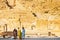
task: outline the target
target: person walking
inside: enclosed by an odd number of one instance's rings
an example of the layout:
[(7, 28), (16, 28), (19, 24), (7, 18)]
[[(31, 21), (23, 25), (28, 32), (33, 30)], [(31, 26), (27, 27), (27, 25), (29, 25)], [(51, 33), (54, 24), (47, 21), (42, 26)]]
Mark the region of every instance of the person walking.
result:
[(23, 26), (22, 28), (22, 37), (24, 40), (25, 36), (25, 30)]
[(15, 29), (14, 28), (13, 33), (14, 39), (18, 38), (17, 37), (17, 30)]
[(22, 39), (22, 33), (20, 29), (18, 27), (18, 35), (19, 39)]

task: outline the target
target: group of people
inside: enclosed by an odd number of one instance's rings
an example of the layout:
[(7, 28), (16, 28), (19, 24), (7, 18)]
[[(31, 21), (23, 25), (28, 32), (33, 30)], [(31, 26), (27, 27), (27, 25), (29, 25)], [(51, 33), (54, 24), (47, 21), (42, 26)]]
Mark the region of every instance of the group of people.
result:
[(17, 32), (17, 29), (14, 29), (13, 32), (14, 39), (18, 38), (17, 37), (17, 35), (20, 39), (25, 38), (25, 30), (23, 26), (22, 28), (22, 32), (20, 28), (19, 27)]

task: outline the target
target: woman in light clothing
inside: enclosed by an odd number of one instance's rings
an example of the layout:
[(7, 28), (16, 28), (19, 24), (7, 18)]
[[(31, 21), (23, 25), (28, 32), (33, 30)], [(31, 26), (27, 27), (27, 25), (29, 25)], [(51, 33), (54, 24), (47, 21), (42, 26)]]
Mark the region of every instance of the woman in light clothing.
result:
[(22, 29), (22, 38), (25, 38), (25, 30), (23, 26)]

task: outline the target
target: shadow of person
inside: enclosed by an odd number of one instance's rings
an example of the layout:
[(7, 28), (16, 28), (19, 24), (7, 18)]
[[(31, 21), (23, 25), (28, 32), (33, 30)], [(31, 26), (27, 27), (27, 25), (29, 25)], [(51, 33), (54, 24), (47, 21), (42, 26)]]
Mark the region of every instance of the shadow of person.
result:
[(21, 40), (23, 39), (19, 39), (17, 40)]

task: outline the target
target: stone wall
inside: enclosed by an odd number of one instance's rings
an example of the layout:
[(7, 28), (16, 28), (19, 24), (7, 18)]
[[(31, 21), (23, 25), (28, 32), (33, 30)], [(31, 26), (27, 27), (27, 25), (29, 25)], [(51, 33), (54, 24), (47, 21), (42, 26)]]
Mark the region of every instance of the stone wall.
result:
[[(7, 24), (9, 29), (8, 30), (9, 32), (11, 28), (11, 32), (14, 28), (21, 27), (22, 25), (27, 29), (29, 29), (30, 27), (30, 30), (32, 25), (35, 25), (37, 29), (40, 29), (42, 31), (47, 31), (47, 30), (51, 31), (51, 32), (56, 30), (58, 32), (59, 31), (60, 33), (59, 29), (60, 31), (60, 0), (6, 0), (8, 1), (4, 0), (1, 0), (0, 3), (0, 25), (1, 27), (5, 25), (3, 24)], [(33, 13), (37, 15), (35, 17), (33, 14)], [(19, 22), (19, 18), (21, 20)], [(20, 22), (21, 21), (21, 24), (20, 26)], [(44, 30), (42, 29), (45, 28)], [(9, 3), (6, 3), (7, 2)], [(34, 23), (35, 22), (37, 23)], [(13, 29), (12, 30), (12, 28), (13, 28)], [(2, 28), (2, 30), (3, 30), (3, 29)], [(60, 35), (60, 34), (59, 33), (59, 35)]]

